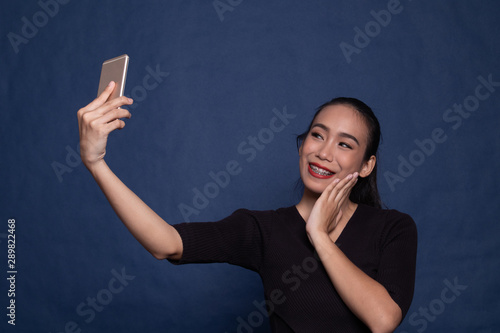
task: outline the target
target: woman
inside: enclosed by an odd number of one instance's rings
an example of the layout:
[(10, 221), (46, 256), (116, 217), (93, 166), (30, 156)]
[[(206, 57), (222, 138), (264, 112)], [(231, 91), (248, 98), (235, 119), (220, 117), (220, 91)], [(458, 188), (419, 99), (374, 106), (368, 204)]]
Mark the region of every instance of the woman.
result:
[(259, 273), (262, 279), (273, 332), (393, 332), (408, 311), (413, 295), (417, 240), (416, 226), (410, 216), (394, 210), (382, 210), (376, 183), (376, 156), (380, 135), (380, 126), (371, 109), (359, 100), (348, 98), (338, 98), (320, 106), (307, 131), (298, 138), (300, 175), (304, 186), (303, 196), (297, 205), (272, 211), (239, 210), (219, 222), (168, 224), (145, 204), (117, 178), (104, 161), (107, 137), (112, 130), (124, 128), (125, 122), (119, 118), (130, 118), (131, 114), (120, 106), (133, 104), (131, 99), (122, 97), (106, 102), (114, 87), (112, 82), (99, 97), (78, 112), (81, 154), (82, 160), (106, 196), (116, 213), (136, 239), (157, 259), (166, 259), (177, 264), (201, 262), (226, 262), (248, 268)]

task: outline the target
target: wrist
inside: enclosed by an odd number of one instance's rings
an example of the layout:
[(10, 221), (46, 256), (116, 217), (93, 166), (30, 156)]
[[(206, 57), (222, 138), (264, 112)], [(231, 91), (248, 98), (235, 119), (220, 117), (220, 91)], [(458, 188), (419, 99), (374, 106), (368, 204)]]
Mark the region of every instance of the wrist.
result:
[(319, 233), (314, 236), (308, 236), (317, 253), (321, 261), (326, 260), (336, 253), (338, 248), (334, 241), (330, 237), (328, 234), (323, 233)]
[(108, 168), (108, 167), (104, 159), (100, 159), (100, 160), (90, 163), (84, 163), (86, 167), (92, 175), (95, 178), (101, 170)]
[(307, 230), (307, 227), (306, 230), (309, 238), (311, 242), (314, 246), (321, 244), (327, 244), (332, 242), (329, 236), (328, 232), (325, 231), (320, 229), (313, 229)]

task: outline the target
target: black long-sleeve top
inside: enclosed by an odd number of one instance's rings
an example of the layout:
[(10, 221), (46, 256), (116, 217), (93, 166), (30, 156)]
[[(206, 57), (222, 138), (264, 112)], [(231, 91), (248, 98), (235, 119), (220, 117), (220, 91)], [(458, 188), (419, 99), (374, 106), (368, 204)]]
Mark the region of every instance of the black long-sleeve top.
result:
[[(272, 331), (277, 333), (292, 332), (344, 332), (369, 332), (368, 328), (350, 311), (336, 291), (307, 236), (305, 228), (306, 223), (294, 206), (273, 211), (260, 211), (238, 210), (228, 217), (218, 222), (188, 223), (174, 225), (183, 240), (183, 256), (176, 264), (222, 262), (238, 265), (260, 273), (263, 284)], [(384, 286), (401, 309), (404, 317), (409, 309), (412, 300), (414, 288), (417, 244), (417, 228), (411, 217), (395, 210), (383, 210), (360, 204), (335, 243), (351, 261), (364, 272)]]

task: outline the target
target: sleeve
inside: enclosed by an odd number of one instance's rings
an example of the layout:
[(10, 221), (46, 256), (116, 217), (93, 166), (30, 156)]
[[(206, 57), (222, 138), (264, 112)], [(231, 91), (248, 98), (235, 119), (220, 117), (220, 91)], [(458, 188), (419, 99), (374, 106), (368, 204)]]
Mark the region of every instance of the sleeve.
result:
[(377, 281), (383, 285), (388, 291), (393, 300), (398, 304), (402, 311), (402, 318), (403, 320), (410, 307), (414, 293), (414, 289), (416, 269), (417, 243), (417, 231), (416, 224), (410, 216), (393, 210), (388, 217), (390, 222), (382, 234), (381, 239), (381, 256), (379, 268), (377, 274)]
[(179, 261), (169, 260), (172, 264), (203, 263), (227, 263), (240, 266), (257, 272), (261, 264), (263, 253), (263, 245), (261, 228), (259, 222), (249, 210), (240, 209), (221, 221), (215, 222), (205, 222), (181, 223), (173, 226), (180, 234), (183, 244), (183, 252), (182, 257)]

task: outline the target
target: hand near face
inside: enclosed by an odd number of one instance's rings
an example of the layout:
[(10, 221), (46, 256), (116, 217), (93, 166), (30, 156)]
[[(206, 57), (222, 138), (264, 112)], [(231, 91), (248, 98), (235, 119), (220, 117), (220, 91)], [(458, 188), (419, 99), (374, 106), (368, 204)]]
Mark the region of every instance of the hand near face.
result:
[(114, 88), (114, 82), (111, 82), (101, 95), (85, 107), (79, 110), (77, 114), (78, 118), (80, 138), (80, 152), (83, 163), (89, 168), (94, 164), (103, 159), (106, 152), (106, 147), (108, 135), (114, 130), (123, 128), (126, 124), (119, 118), (130, 118), (131, 114), (127, 109), (118, 108), (123, 105), (130, 105), (133, 101), (126, 97), (119, 97), (107, 102), (106, 101), (111, 94)]
[(319, 233), (328, 234), (333, 231), (341, 219), (342, 215), (342, 208), (348, 197), (353, 187), (357, 181), (358, 175), (357, 171), (353, 174), (349, 174), (343, 179), (336, 179), (326, 187), (314, 205), (306, 224), (306, 230), (310, 239)]

